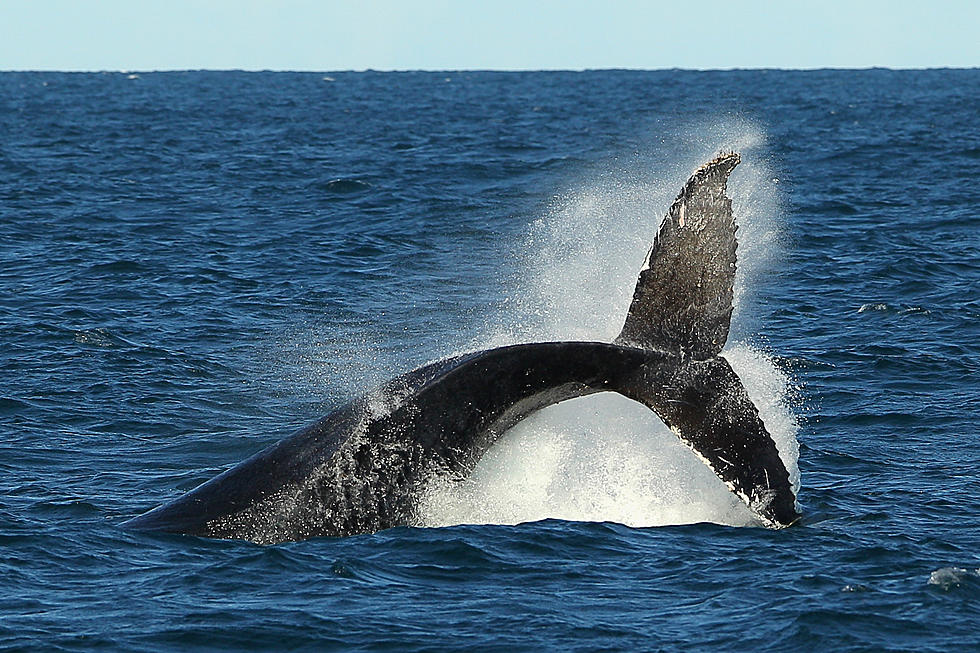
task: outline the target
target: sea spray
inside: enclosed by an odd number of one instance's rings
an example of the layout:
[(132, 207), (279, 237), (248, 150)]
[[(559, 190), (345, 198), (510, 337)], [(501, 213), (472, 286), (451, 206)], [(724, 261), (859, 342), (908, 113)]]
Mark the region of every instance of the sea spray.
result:
[[(739, 248), (731, 339), (723, 353), (738, 373), (774, 439), (795, 491), (799, 488), (797, 420), (788, 406), (789, 379), (763, 351), (735, 338), (745, 338), (755, 324), (752, 298), (760, 277), (778, 254), (781, 241), (776, 180), (759, 151), (765, 139), (760, 129), (742, 120), (697, 127), (675, 146), (688, 148), (665, 172), (651, 178), (634, 170), (602, 175), (598, 182), (557, 198), (546, 215), (531, 224), (511, 311), (488, 331), (484, 347), (523, 341), (568, 340), (612, 341), (622, 326), (639, 270), (669, 204), (689, 172), (721, 150), (742, 150), (744, 161), (728, 184), (738, 225)], [(419, 512), (427, 526), (466, 523), (517, 523), (548, 518), (588, 521), (614, 521), (638, 527), (708, 521), (736, 526), (758, 523), (744, 504), (647, 408), (614, 393), (603, 393), (545, 408), (505, 433), (465, 481), (434, 481)], [(681, 169), (677, 160), (690, 163)]]

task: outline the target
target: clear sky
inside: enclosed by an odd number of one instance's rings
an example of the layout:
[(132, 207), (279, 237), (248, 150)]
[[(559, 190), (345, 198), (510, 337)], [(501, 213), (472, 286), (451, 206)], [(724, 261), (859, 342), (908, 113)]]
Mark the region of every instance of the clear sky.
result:
[(671, 2), (632, 0), (424, 0), (417, 2), (390, 0), (279, 0), (0, 0), (0, 70), (162, 70), (185, 69), (307, 70), (502, 69), (674, 68), (967, 67), (980, 67), (980, 0), (775, 0), (675, 0)]

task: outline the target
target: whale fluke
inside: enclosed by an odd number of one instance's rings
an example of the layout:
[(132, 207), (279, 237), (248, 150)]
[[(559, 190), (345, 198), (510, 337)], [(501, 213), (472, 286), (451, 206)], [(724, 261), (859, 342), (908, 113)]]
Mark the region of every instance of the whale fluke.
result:
[(698, 169), (684, 186), (663, 221), (641, 272), (623, 329), (615, 343), (649, 349), (658, 349), (701, 360), (715, 356), (722, 350), (729, 333), (736, 262), (736, 231), (731, 202), (726, 193), (727, 178), (741, 159), (736, 152), (720, 156)]
[(727, 361), (719, 354), (728, 336), (732, 309), (736, 229), (725, 183), (740, 157), (731, 152), (697, 169), (668, 211), (640, 274), (624, 327), (614, 343), (586, 342), (528, 343), (458, 355), (398, 376), (379, 390), (355, 400), (176, 499), (124, 523), (129, 528), (271, 543), (320, 536), (347, 536), (402, 525), (420, 525), (419, 501), (434, 477), (465, 478), (503, 432), (534, 411), (565, 400), (599, 392), (617, 392), (652, 409), (766, 525), (774, 527), (788, 526), (798, 518), (788, 473), (758, 411)]

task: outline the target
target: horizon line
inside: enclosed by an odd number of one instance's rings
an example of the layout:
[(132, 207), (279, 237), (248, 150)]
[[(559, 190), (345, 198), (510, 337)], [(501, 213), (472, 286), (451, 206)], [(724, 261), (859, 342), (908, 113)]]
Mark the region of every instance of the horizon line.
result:
[(195, 72), (301, 73), (317, 74), (348, 73), (470, 73), (481, 72), (504, 73), (567, 72), (726, 72), (753, 71), (804, 72), (835, 71), (860, 71), (885, 70), (898, 72), (909, 71), (952, 70), (979, 70), (980, 66), (956, 66), (952, 65), (934, 66), (896, 67), (876, 65), (863, 66), (830, 66), (796, 67), (761, 66), (702, 68), (682, 66), (654, 68), (631, 67), (543, 68), (362, 68), (328, 69), (300, 68), (148, 68), (122, 68), (118, 69), (100, 68), (1, 68), (0, 73), (69, 73), (92, 74), (114, 73), (121, 74)]

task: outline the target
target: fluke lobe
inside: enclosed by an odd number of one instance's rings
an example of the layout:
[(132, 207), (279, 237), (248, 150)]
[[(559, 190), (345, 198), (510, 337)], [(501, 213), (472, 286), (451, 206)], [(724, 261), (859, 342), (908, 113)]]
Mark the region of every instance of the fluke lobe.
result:
[(411, 371), (260, 452), (177, 499), (126, 522), (128, 528), (273, 543), (322, 536), (344, 536), (421, 523), (418, 506), (429, 482), (435, 478), (464, 479), (503, 432), (536, 410), (572, 398), (599, 392), (617, 392), (652, 409), (763, 522), (770, 527), (788, 526), (798, 518), (789, 475), (757, 409), (727, 361), (720, 355), (730, 328), (736, 258), (736, 227), (725, 185), (740, 156), (731, 152), (708, 162), (692, 175), (667, 213), (643, 266), (621, 334), (612, 342), (551, 342), (514, 345), (456, 356)]

